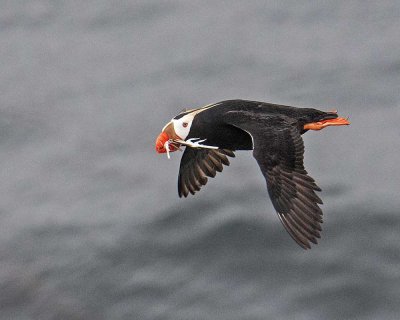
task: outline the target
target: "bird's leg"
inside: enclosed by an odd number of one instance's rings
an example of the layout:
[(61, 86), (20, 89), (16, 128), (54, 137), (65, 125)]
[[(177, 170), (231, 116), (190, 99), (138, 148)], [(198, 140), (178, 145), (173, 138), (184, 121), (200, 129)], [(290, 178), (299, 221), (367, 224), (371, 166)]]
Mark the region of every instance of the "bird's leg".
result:
[(333, 119), (329, 119), (316, 122), (310, 123), (304, 125), (304, 130), (320, 130), (328, 126), (335, 126), (348, 125), (351, 123), (345, 118), (337, 118)]
[[(213, 149), (219, 149), (217, 148), (219, 147), (200, 144), (201, 143), (207, 140), (205, 139), (195, 138), (191, 138), (185, 141), (183, 140), (173, 140), (173, 141), (186, 146), (194, 148), (198, 148)], [(196, 140), (198, 141), (195, 141)]]

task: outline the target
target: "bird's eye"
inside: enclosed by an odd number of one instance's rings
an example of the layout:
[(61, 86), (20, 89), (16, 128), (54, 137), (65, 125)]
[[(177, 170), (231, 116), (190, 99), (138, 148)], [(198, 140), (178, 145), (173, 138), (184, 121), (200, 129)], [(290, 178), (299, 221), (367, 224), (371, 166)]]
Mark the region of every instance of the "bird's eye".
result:
[(182, 125), (185, 129), (188, 125), (188, 123), (187, 122), (183, 122)]

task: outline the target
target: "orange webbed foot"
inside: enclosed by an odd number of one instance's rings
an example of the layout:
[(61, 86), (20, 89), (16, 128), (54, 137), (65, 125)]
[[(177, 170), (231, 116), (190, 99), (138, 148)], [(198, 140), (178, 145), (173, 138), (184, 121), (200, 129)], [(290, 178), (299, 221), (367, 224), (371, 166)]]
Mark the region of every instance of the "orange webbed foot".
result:
[(345, 118), (336, 118), (334, 119), (329, 119), (311, 123), (304, 125), (304, 129), (307, 130), (320, 130), (326, 127), (331, 126), (337, 126), (348, 125), (351, 123)]

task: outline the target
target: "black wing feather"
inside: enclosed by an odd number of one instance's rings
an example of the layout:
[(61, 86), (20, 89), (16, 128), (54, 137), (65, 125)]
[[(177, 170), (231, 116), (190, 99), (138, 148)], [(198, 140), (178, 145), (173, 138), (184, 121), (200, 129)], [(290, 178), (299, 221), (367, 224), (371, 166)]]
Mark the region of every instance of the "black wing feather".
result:
[(268, 193), (282, 223), (287, 231), (300, 246), (306, 249), (310, 248), (310, 242), (315, 243), (320, 236), (322, 217), (322, 212), (318, 205), (323, 203), (316, 193), (321, 190), (307, 173), (303, 165), (304, 145), (297, 121), (284, 116), (255, 115), (248, 112), (229, 112), (228, 118), (230, 123), (251, 133), (254, 141), (253, 155), (258, 163), (267, 183)]
[(235, 157), (233, 151), (225, 149), (203, 149), (186, 147), (181, 160), (178, 181), (178, 191), (179, 197), (187, 197), (189, 193), (193, 194), (197, 191), (199, 191), (202, 186), (207, 184), (208, 180), (208, 177), (215, 177), (216, 172), (221, 172), (223, 169), (223, 165), (229, 166), (230, 163), (228, 157)]

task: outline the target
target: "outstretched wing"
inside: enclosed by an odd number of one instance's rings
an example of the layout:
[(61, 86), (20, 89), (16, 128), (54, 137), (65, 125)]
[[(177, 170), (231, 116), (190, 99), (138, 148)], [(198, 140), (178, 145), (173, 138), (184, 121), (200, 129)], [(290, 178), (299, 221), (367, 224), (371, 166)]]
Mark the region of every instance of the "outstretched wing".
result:
[(223, 169), (223, 165), (229, 166), (230, 163), (227, 156), (231, 157), (235, 157), (235, 155), (231, 150), (223, 149), (205, 149), (186, 147), (181, 160), (178, 181), (178, 191), (179, 197), (187, 197), (189, 193), (193, 194), (197, 191), (199, 191), (202, 186), (206, 184), (208, 180), (207, 177), (215, 177), (216, 172), (221, 172)]
[(281, 221), (287, 231), (298, 244), (305, 249), (310, 248), (310, 242), (316, 243), (320, 235), (322, 219), (322, 212), (318, 205), (323, 203), (315, 192), (321, 190), (310, 176), (304, 168), (303, 161), (304, 147), (297, 121), (287, 117), (243, 114), (239, 116), (231, 114), (231, 123), (247, 131), (252, 135), (254, 142), (253, 154), (266, 180), (269, 195)]

